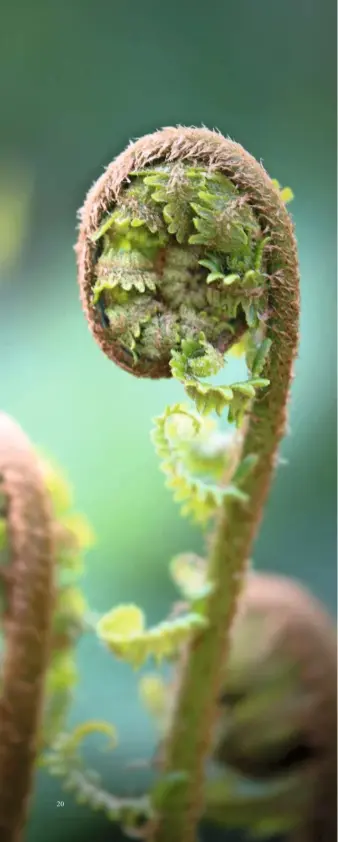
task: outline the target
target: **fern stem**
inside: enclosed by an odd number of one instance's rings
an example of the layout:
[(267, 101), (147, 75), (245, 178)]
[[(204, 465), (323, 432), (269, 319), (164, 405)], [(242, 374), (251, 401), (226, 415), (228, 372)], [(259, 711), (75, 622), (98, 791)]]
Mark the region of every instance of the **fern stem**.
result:
[(48, 496), (35, 456), (25, 435), (12, 419), (0, 413), (0, 491), (4, 501), (9, 540), (9, 563), (0, 567), (0, 583), (4, 590), (6, 605), (4, 617), (5, 649), (2, 667), (2, 689), (0, 705), (0, 842), (19, 842), (26, 817), (37, 748), (37, 739), (42, 707), (44, 678), (47, 667), (53, 600), (53, 584), (52, 579), (53, 557), (52, 522)]
[[(262, 516), (264, 506), (272, 478), (278, 446), (285, 429), (287, 403), (298, 339), (299, 298), (297, 253), (292, 224), (277, 190), (261, 165), (239, 145), (205, 129), (188, 129), (179, 127), (166, 129), (145, 137), (133, 144), (113, 162), (89, 193), (83, 209), (77, 252), (82, 301), (93, 334), (107, 355), (124, 368), (131, 370), (125, 359), (117, 355), (91, 306), (91, 291), (93, 283), (93, 255), (92, 235), (117, 197), (130, 171), (140, 170), (151, 163), (183, 161), (202, 164), (227, 176), (240, 191), (254, 211), (262, 232), (270, 237), (268, 258), (269, 290), (267, 336), (273, 340), (272, 349), (261, 375), (270, 379), (271, 387), (252, 404), (242, 455), (253, 453), (259, 457), (255, 468), (243, 487), (249, 496), (249, 502), (245, 507), (235, 501), (227, 501), (221, 514), (212, 540), (209, 561), (209, 574), (215, 586), (207, 605), (206, 616), (210, 627), (205, 631), (195, 634), (191, 642), (178, 697), (176, 710), (167, 746), (166, 773), (183, 772), (188, 776), (185, 783), (169, 789), (158, 813), (149, 838), (153, 842), (194, 842), (197, 823), (203, 811), (204, 764), (209, 750), (224, 662), (229, 647), (230, 633), (247, 564)], [(165, 369), (154, 373), (153, 368), (142, 371), (143, 376), (169, 376)]]

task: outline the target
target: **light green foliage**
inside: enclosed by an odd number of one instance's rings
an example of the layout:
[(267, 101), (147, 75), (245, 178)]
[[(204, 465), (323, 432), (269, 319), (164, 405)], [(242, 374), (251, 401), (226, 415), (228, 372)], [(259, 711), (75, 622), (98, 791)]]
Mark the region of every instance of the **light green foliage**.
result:
[(247, 366), (253, 377), (259, 377), (263, 369), (269, 353), (272, 343), (271, 339), (265, 339), (260, 343), (253, 340), (249, 334), (247, 338), (246, 348), (245, 350)]
[(180, 162), (131, 173), (131, 183), (122, 191), (115, 209), (102, 223), (94, 238), (102, 248), (97, 262), (92, 301), (104, 317), (111, 339), (130, 353), (135, 365), (142, 359), (169, 363), (173, 376), (181, 380), (201, 415), (215, 411), (220, 415), (226, 406), (229, 410), (228, 419), (239, 426), (258, 390), (270, 385), (267, 378), (257, 379), (257, 371), (248, 383), (217, 386), (199, 381), (214, 375), (224, 366), (224, 348), (236, 343), (236, 337), (245, 325), (249, 333), (262, 332), (267, 303), (268, 279), (265, 256), (269, 238), (263, 237), (253, 212), (237, 189), (223, 174)]
[(136, 605), (121, 605), (102, 616), (97, 625), (97, 633), (115, 656), (128, 662), (137, 669), (150, 657), (154, 657), (157, 663), (161, 663), (164, 658), (171, 658), (189, 637), (193, 631), (205, 627), (205, 619), (198, 613), (190, 613), (171, 621), (161, 623), (147, 630), (143, 612)]
[(198, 411), (203, 415), (207, 415), (214, 411), (220, 416), (226, 406), (230, 404), (233, 398), (233, 392), (231, 388), (227, 386), (213, 386), (209, 384), (205, 384), (201, 383), (196, 380), (188, 380), (185, 385), (185, 389), (187, 394), (194, 402)]
[(185, 553), (177, 556), (172, 559), (170, 565), (170, 570), (171, 576), (176, 585), (185, 599), (190, 601), (196, 599), (200, 594), (205, 592), (207, 581), (207, 565), (206, 560), (192, 553)]
[(257, 344), (249, 333), (247, 343), (248, 350), (246, 356), (248, 367), (255, 376), (246, 382), (219, 386), (201, 383), (198, 379), (216, 374), (221, 368), (224, 362), (223, 356), (206, 341), (204, 334), (200, 333), (195, 339), (182, 340), (180, 351), (172, 351), (172, 357), (170, 365), (173, 376), (182, 382), (188, 395), (194, 402), (199, 413), (205, 415), (215, 411), (220, 416), (225, 406), (229, 406), (229, 421), (235, 422), (239, 427), (251, 400), (255, 397), (257, 389), (262, 389), (269, 385), (269, 380), (256, 376), (262, 371), (271, 346), (271, 341), (267, 339)]
[[(96, 286), (93, 302), (96, 303), (102, 293), (106, 291), (113, 292), (117, 287), (128, 292), (134, 289), (140, 293), (144, 293), (146, 290), (155, 291), (157, 278), (151, 260), (140, 251), (122, 252), (117, 259), (115, 250), (109, 249), (100, 262), (100, 274), (102, 278), (101, 283)], [(126, 295), (125, 300), (129, 300)]]
[[(92, 300), (111, 338), (131, 354), (136, 366), (139, 360), (170, 360), (170, 352), (181, 351), (182, 341), (193, 339), (202, 331), (217, 351), (230, 346), (244, 320), (249, 329), (258, 329), (266, 309), (269, 278), (266, 273), (266, 254), (269, 238), (263, 236), (253, 212), (241, 194), (223, 174), (180, 162), (176, 164), (160, 165), (131, 173), (130, 183), (121, 192), (116, 206), (101, 223), (93, 238), (100, 247)], [(291, 201), (292, 192), (287, 188), (280, 192), (285, 201)]]
[(234, 422), (239, 428), (243, 420), (245, 413), (256, 394), (257, 389), (264, 388), (269, 384), (269, 380), (256, 378), (242, 383), (231, 384), (231, 387), (227, 386), (212, 386), (208, 384), (202, 384), (196, 381), (186, 381), (185, 388), (187, 393), (192, 399), (196, 405), (198, 411), (203, 415), (207, 415), (214, 411), (220, 416), (225, 406), (229, 406), (228, 419), (230, 423)]
[(52, 745), (59, 734), (64, 728), (70, 705), (72, 700), (73, 692), (78, 680), (78, 675), (74, 659), (73, 653), (68, 651), (62, 651), (53, 653), (52, 663), (48, 671), (46, 681), (46, 695), (42, 731), (40, 742), (40, 750), (42, 751), (48, 746)]
[(250, 208), (245, 202), (235, 187), (222, 173), (207, 173), (197, 194), (198, 201), (192, 202), (191, 206), (194, 213), (193, 223), (197, 233), (192, 234), (189, 239), (190, 244), (202, 245), (222, 254), (239, 257), (249, 256), (252, 246), (252, 239), (259, 236), (259, 226)]
[(188, 378), (192, 376), (201, 377), (209, 376), (217, 373), (223, 367), (223, 355), (215, 349), (206, 340), (205, 336), (202, 331), (196, 338), (182, 340), (180, 351), (172, 351), (172, 357), (170, 365), (173, 376), (184, 382)]
[[(92, 305), (104, 311), (108, 334), (125, 349), (132, 352), (135, 365), (139, 359), (170, 359), (170, 351), (180, 350), (182, 341), (193, 339), (203, 330), (207, 341), (220, 353), (222, 346), (229, 345), (239, 326), (247, 316), (249, 325), (257, 324), (264, 311), (264, 297), (266, 282), (264, 251), (267, 241), (262, 238), (257, 220), (239, 192), (224, 175), (181, 162), (173, 165), (162, 165), (132, 173), (130, 184), (121, 191), (116, 207), (102, 222), (93, 239), (100, 247), (92, 300)], [(143, 296), (150, 294), (156, 307), (149, 311), (150, 323), (147, 327), (136, 317)], [(166, 341), (170, 322), (170, 344)], [(137, 328), (130, 334), (131, 323)]]
[(190, 411), (182, 403), (167, 407), (163, 415), (154, 420), (156, 425), (152, 435), (156, 450), (162, 461), (161, 468), (167, 476), (167, 485), (174, 493), (174, 499), (183, 504), (181, 511), (182, 515), (190, 515), (197, 522), (204, 526), (215, 514), (226, 498), (246, 503), (247, 498), (236, 479), (236, 472), (239, 462), (239, 439), (235, 436), (222, 436), (208, 420)]
[(108, 750), (114, 749), (117, 742), (116, 729), (107, 723), (93, 721), (77, 727), (72, 733), (60, 733), (54, 743), (51, 750), (45, 754), (42, 764), (52, 776), (60, 778), (64, 789), (72, 793), (77, 803), (86, 805), (96, 811), (102, 811), (109, 819), (120, 823), (125, 833), (132, 836), (134, 830), (150, 817), (152, 811), (148, 797), (132, 798), (119, 798), (104, 789), (98, 773), (87, 768), (85, 761), (79, 750), (81, 742), (89, 735), (99, 733), (106, 735), (109, 739)]
[(264, 378), (251, 378), (250, 380), (243, 382), (232, 384), (231, 389), (233, 396), (229, 410), (228, 419), (230, 423), (235, 423), (237, 427), (240, 427), (244, 419), (244, 417), (250, 406), (252, 401), (256, 396), (256, 391), (268, 387), (270, 381)]
[(189, 235), (191, 231), (191, 204), (201, 183), (201, 175), (198, 168), (186, 167), (180, 162), (171, 167), (159, 167), (153, 174), (145, 176), (144, 183), (153, 189), (151, 195), (152, 200), (162, 205), (163, 218), (167, 227), (168, 233), (175, 236), (179, 244), (189, 241)]
[(279, 191), (282, 201), (286, 204), (290, 203), (294, 198), (294, 194), (291, 188), (289, 187), (282, 188), (278, 180), (276, 179), (272, 179), (272, 181), (277, 190)]

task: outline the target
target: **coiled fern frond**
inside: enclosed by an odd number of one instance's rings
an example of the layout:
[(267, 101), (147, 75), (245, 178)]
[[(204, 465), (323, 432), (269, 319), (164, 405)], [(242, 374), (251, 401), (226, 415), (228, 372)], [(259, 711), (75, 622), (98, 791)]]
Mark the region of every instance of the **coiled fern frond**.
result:
[(149, 797), (121, 798), (104, 789), (99, 775), (96, 771), (88, 769), (80, 750), (81, 744), (86, 737), (92, 734), (105, 734), (109, 740), (107, 748), (112, 751), (116, 746), (117, 742), (116, 728), (108, 723), (93, 721), (77, 726), (72, 733), (60, 732), (49, 752), (44, 755), (43, 765), (52, 776), (60, 778), (64, 790), (72, 793), (75, 800), (78, 804), (86, 805), (95, 811), (101, 811), (112, 821), (119, 822), (126, 833), (131, 837), (135, 837), (135, 832), (151, 817), (151, 806)]
[(124, 659), (136, 668), (140, 666), (152, 655), (158, 664), (165, 658), (170, 658), (188, 639), (194, 631), (201, 629), (207, 624), (205, 619), (199, 612), (191, 612), (182, 617), (170, 622), (163, 622), (149, 629), (145, 628), (145, 618), (143, 613), (136, 605), (121, 605), (104, 615), (97, 624), (97, 634), (106, 644), (115, 656)]
[[(284, 205), (293, 197), (290, 190), (281, 188), (242, 147), (213, 131), (181, 127), (165, 129), (136, 141), (110, 165), (89, 193), (82, 210), (77, 251), (81, 298), (90, 329), (106, 356), (137, 377), (176, 377), (197, 408), (198, 416), (177, 404), (157, 419), (154, 438), (170, 486), (187, 511), (204, 524), (214, 517), (216, 527), (208, 543), (207, 590), (188, 598), (188, 606), (204, 619), (204, 626), (190, 631), (173, 718), (166, 743), (162, 792), (156, 800), (155, 818), (148, 835), (149, 842), (193, 842), (204, 801), (204, 770), (217, 722), (217, 700), (232, 641), (231, 632), (247, 573), (247, 567), (276, 465), (279, 444), (285, 430), (287, 403), (298, 341), (299, 285), (297, 252), (292, 223)], [(228, 421), (239, 427), (239, 448), (204, 436), (203, 416), (228, 411)], [(244, 382), (216, 384), (211, 379), (220, 372), (231, 350), (244, 353), (249, 375)], [(304, 819), (303, 805), (296, 809), (300, 825)]]
[(156, 425), (152, 435), (157, 453), (161, 460), (161, 468), (167, 476), (167, 485), (174, 493), (174, 500), (184, 503), (180, 511), (184, 515), (190, 515), (198, 523), (204, 525), (215, 515), (225, 499), (235, 499), (245, 503), (248, 498), (240, 486), (247, 472), (253, 468), (256, 460), (254, 456), (248, 456), (240, 463), (241, 439), (237, 436), (228, 436), (219, 432), (212, 423), (192, 412), (181, 403), (166, 408), (164, 414), (155, 420)]

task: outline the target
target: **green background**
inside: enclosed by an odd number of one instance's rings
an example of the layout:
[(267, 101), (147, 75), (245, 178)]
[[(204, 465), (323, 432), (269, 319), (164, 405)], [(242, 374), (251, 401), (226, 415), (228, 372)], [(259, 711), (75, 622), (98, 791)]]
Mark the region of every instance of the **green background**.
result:
[[(181, 519), (165, 487), (150, 440), (151, 419), (162, 412), (165, 405), (182, 397), (178, 383), (138, 381), (115, 367), (100, 353), (89, 333), (79, 305), (74, 254), (76, 212), (92, 182), (131, 139), (165, 125), (183, 124), (215, 127), (244, 145), (282, 185), (291, 184), (296, 197), (292, 207), (299, 244), (302, 300), (301, 341), (290, 403), (290, 433), (281, 447), (289, 466), (279, 468), (254, 554), (256, 566), (298, 576), (335, 612), (336, 453), (335, 300), (336, 252), (336, 179), (335, 0), (172, 0), (171, 5), (152, 1), (116, 3), (112, 0), (9, 0), (3, 3), (0, 59), (1, 119), (0, 160), (0, 360), (1, 408), (15, 417), (33, 441), (65, 467), (75, 489), (76, 504), (89, 518), (99, 539), (88, 555), (84, 588), (93, 609), (103, 611), (122, 601), (133, 601), (143, 606), (151, 623), (166, 616), (175, 594), (168, 576), (168, 559), (180, 550), (202, 550), (202, 536)], [(150, 755), (154, 744), (153, 726), (138, 703), (135, 676), (126, 665), (116, 663), (93, 638), (79, 644), (78, 656), (81, 678), (71, 714), (72, 724), (90, 718), (114, 721), (120, 732), (120, 748), (112, 755), (99, 753), (97, 741), (89, 742), (89, 758), (102, 772), (106, 784), (124, 791), (145, 784), (145, 771), (128, 774), (127, 762)], [(30, 842), (120, 839), (119, 831), (99, 816), (75, 805), (70, 794), (62, 796), (58, 782), (39, 775), (26, 840)], [(66, 807), (56, 810), (56, 801), (62, 797)]]

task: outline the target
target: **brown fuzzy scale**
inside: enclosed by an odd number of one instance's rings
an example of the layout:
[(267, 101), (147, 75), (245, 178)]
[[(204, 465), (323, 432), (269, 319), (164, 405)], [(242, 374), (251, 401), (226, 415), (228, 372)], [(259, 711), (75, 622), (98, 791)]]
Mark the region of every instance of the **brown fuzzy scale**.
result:
[[(178, 128), (166, 129), (138, 140), (111, 164), (89, 193), (83, 209), (77, 251), (82, 301), (92, 332), (106, 354), (124, 368), (135, 373), (126, 359), (118, 358), (90, 305), (94, 250), (89, 239), (116, 199), (131, 170), (141, 168), (155, 161), (175, 161), (179, 159), (203, 164), (226, 175), (248, 199), (263, 231), (270, 236), (267, 269), (270, 278), (268, 307), (267, 336), (272, 339), (272, 346), (262, 376), (270, 379), (270, 385), (262, 397), (254, 401), (244, 442), (243, 455), (255, 453), (259, 460), (244, 485), (250, 501), (244, 506), (236, 501), (227, 501), (217, 523), (209, 555), (209, 575), (215, 586), (207, 604), (206, 617), (209, 622), (208, 628), (192, 640), (180, 690), (166, 756), (166, 773), (185, 770), (188, 776), (186, 785), (170, 790), (156, 820), (151, 837), (152, 842), (193, 842), (197, 822), (203, 810), (204, 762), (210, 748), (214, 722), (217, 714), (216, 705), (222, 682), (222, 669), (229, 647), (232, 622), (235, 616), (247, 559), (252, 556), (252, 545), (257, 533), (274, 470), (278, 446), (285, 429), (287, 400), (292, 377), (292, 368), (298, 345), (299, 297), (299, 278), (297, 252), (292, 223), (278, 192), (262, 166), (239, 145), (214, 132), (203, 129)], [(167, 374), (151, 367), (137, 375), (159, 377)]]
[(4, 618), (5, 648), (1, 673), (0, 730), (0, 842), (19, 842), (26, 818), (37, 749), (37, 739), (42, 713), (44, 682), (48, 661), (53, 603), (53, 563), (54, 557), (52, 516), (49, 499), (36, 457), (25, 435), (13, 420), (0, 412), (0, 489), (5, 498), (10, 554), (6, 570), (0, 571), (0, 578), (6, 594), (6, 613)]

